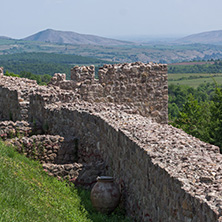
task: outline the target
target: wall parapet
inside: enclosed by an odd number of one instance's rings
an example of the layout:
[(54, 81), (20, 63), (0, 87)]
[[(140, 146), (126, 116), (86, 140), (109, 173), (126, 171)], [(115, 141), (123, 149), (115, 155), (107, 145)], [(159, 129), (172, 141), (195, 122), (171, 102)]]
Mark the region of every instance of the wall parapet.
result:
[(78, 95), (80, 99), (93, 103), (97, 102), (98, 103), (102, 102), (118, 104), (130, 106), (136, 112), (144, 116), (153, 118), (156, 121), (162, 123), (167, 123), (168, 119), (168, 97), (167, 74), (167, 65), (151, 63), (146, 64), (139, 62), (129, 63), (110, 65), (105, 65), (98, 70), (98, 79), (95, 79), (95, 66), (84, 66), (80, 67), (76, 66), (71, 70), (71, 80), (66, 80), (64, 74), (55, 74), (50, 84), (48, 85), (54, 85), (66, 90), (72, 90)]
[(75, 81), (76, 82), (83, 82), (87, 80), (92, 83), (93, 82), (95, 81), (95, 66), (93, 65), (89, 66), (81, 66), (83, 67), (76, 66), (71, 69), (71, 80)]

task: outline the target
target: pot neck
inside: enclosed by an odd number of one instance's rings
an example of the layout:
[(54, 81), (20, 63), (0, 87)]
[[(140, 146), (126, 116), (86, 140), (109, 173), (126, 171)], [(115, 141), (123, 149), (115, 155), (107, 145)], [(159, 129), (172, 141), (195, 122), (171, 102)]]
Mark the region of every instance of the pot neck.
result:
[(114, 181), (113, 177), (107, 176), (99, 176), (101, 177), (97, 177), (97, 181), (100, 182), (113, 182)]

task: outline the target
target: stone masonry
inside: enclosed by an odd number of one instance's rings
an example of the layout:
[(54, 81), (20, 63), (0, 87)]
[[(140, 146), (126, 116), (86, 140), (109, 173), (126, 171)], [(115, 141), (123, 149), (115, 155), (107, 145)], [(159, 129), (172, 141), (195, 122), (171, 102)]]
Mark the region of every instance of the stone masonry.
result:
[[(165, 74), (159, 71), (163, 69), (164, 65), (135, 63), (112, 66), (106, 65), (107, 69), (99, 74), (100, 81), (93, 79), (93, 67), (74, 68), (72, 80), (65, 80), (65, 75), (58, 74), (53, 77), (50, 86), (43, 86), (33, 85), (24, 79), (14, 78), (4, 76), (0, 77), (0, 91), (7, 90), (7, 101), (0, 94), (0, 116), (4, 119), (11, 119), (7, 112), (11, 112), (14, 119), (20, 116), (21, 111), (18, 95), (23, 95), (24, 87), (27, 88), (28, 96), (23, 96), (28, 108), (25, 116), (31, 126), (35, 125), (37, 129), (48, 135), (34, 135), (35, 140), (45, 140), (54, 142), (54, 138), (64, 138), (59, 149), (54, 149), (46, 146), (47, 151), (46, 159), (51, 153), (59, 154), (56, 150), (60, 150), (69, 153), (70, 158), (68, 163), (57, 164), (56, 156), (43, 161), (44, 169), (51, 175), (59, 177), (72, 177), (70, 181), (79, 181), (79, 184), (88, 184), (89, 188), (93, 183), (93, 179), (86, 181), (92, 175), (109, 175), (114, 177), (122, 193), (122, 203), (125, 207), (127, 214), (132, 216), (135, 221), (172, 222), (207, 222), (222, 221), (222, 158), (218, 147), (205, 143), (187, 134), (181, 130), (166, 124), (167, 120), (163, 106), (167, 103)], [(138, 70), (142, 70), (149, 65), (153, 75), (145, 80), (147, 89), (142, 88), (142, 74), (138, 72), (139, 77), (135, 77), (136, 90), (141, 90), (136, 94), (131, 93), (131, 102), (126, 101), (127, 95), (116, 86), (123, 81), (125, 88), (132, 81), (126, 79), (126, 74), (121, 75), (119, 71), (128, 66), (130, 70), (136, 64)], [(22, 143), (26, 140), (33, 141), (33, 135), (28, 137), (9, 140)], [(101, 87), (102, 93), (101, 101), (97, 95), (91, 102), (92, 94), (98, 95), (97, 87)], [(148, 109), (143, 113), (140, 109), (147, 106), (141, 98), (147, 98)], [(157, 109), (156, 115), (152, 114), (150, 107)], [(149, 92), (149, 96), (144, 96), (143, 90)], [(118, 92), (122, 92), (122, 97), (118, 100)], [(136, 103), (137, 99), (141, 102), (137, 107)], [(1, 125), (5, 127), (2, 132), (6, 132), (5, 123)], [(109, 91), (112, 99), (105, 93)], [(154, 87), (151, 91), (147, 91), (150, 87)], [(90, 93), (88, 89), (96, 89)], [(153, 98), (161, 100), (155, 102)], [(84, 77), (80, 76), (84, 71)], [(109, 85), (111, 89), (105, 89)], [(13, 102), (17, 105), (9, 105)], [(117, 95), (112, 92), (113, 88)], [(50, 147), (56, 146), (57, 142)], [(67, 157), (63, 156), (60, 161)], [(159, 82), (154, 83), (158, 78)]]
[(86, 67), (88, 66), (79, 67), (77, 66), (71, 69), (71, 80), (66, 80), (65, 74), (55, 74), (51, 81), (51, 85), (59, 86), (62, 89), (75, 91), (74, 92), (78, 95), (80, 99), (92, 103), (98, 102), (113, 103), (121, 105), (124, 104), (128, 108), (133, 109), (133, 112), (148, 117), (150, 117), (156, 121), (162, 123), (167, 123), (168, 117), (168, 104), (167, 69), (167, 65), (160, 65), (151, 63), (147, 64), (138, 62), (134, 63), (130, 63), (110, 65), (105, 65), (99, 69), (98, 75), (99, 79), (95, 79), (95, 66)]
[(64, 137), (57, 135), (32, 135), (36, 133), (36, 128), (32, 126), (26, 121), (18, 121), (14, 122), (10, 121), (2, 121), (0, 124), (0, 138), (5, 141), (9, 145), (13, 145), (19, 153), (23, 154), (30, 158), (37, 160), (42, 163), (45, 171), (51, 176), (55, 176), (59, 179), (64, 179), (68, 180), (76, 185), (80, 185), (86, 188), (91, 188), (95, 183), (98, 176), (105, 174), (105, 167), (103, 161), (98, 161), (95, 163), (91, 161), (82, 152), (78, 156), (78, 163), (74, 162), (77, 160), (76, 147), (75, 139), (71, 142), (64, 141)]
[(0, 67), (0, 77), (2, 77), (4, 72), (3, 67)]

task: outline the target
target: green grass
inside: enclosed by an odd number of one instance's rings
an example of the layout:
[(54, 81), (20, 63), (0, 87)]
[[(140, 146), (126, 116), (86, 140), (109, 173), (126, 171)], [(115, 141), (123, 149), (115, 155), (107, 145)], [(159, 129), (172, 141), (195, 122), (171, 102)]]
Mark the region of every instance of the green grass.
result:
[(201, 84), (206, 83), (212, 83), (216, 80), (217, 84), (222, 84), (222, 73), (206, 74), (205, 72), (204, 74), (200, 73), (186, 73), (184, 74), (179, 73), (175, 74), (168, 74), (168, 84), (183, 85), (187, 85), (196, 88)]
[(32, 222), (41, 222), (50, 221), (57, 222), (70, 221), (79, 222), (102, 221), (100, 222), (109, 221), (129, 221), (123, 214), (119, 208), (112, 214), (108, 216), (96, 212), (91, 205), (90, 196), (90, 192), (80, 189), (75, 188), (74, 185), (69, 185), (65, 182), (59, 181), (56, 178), (50, 177), (44, 172), (42, 166), (37, 162), (29, 159), (22, 155), (17, 153), (12, 147), (8, 147), (4, 143), (0, 141), (0, 219), (1, 222)]

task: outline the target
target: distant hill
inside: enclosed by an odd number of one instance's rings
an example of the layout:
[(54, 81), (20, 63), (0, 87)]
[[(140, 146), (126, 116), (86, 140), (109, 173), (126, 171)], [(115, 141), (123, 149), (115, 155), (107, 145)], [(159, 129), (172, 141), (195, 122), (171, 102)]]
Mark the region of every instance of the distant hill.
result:
[(100, 45), (121, 45), (132, 44), (132, 43), (125, 41), (118, 40), (91, 35), (81, 34), (75, 32), (65, 31), (59, 31), (51, 29), (47, 29), (47, 30), (42, 31), (30, 36), (23, 39), (21, 40), (31, 41), (35, 41), (46, 42), (64, 44), (77, 44), (77, 45), (81, 44)]
[(190, 35), (186, 37), (177, 40), (174, 42), (181, 44), (191, 44), (195, 43), (208, 44), (222, 45), (222, 30), (217, 30), (219, 31), (214, 31), (204, 32), (196, 34)]
[(0, 39), (7, 40), (12, 39), (12, 38), (5, 36), (0, 36)]

